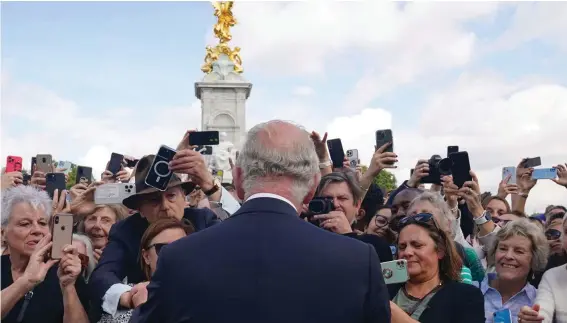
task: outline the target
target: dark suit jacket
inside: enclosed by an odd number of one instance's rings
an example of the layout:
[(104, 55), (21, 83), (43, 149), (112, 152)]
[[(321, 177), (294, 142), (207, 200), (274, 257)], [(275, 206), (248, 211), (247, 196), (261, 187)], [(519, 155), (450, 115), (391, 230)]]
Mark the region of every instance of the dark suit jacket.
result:
[(282, 200), (271, 198), (258, 198), (247, 201), (237, 213), (219, 225), (179, 240), (163, 248), (159, 257), (157, 270), (148, 287), (149, 298), (147, 302), (135, 311), (131, 322), (166, 322), (219, 323), (229, 322), (290, 323), (309, 323), (390, 322), (389, 298), (381, 273), (380, 263), (373, 247), (355, 239), (328, 232), (300, 219), (292, 206)]
[[(105, 294), (112, 285), (122, 282), (125, 277), (128, 277), (128, 283), (138, 283), (146, 280), (142, 271), (139, 261), (140, 245), (142, 236), (149, 225), (148, 221), (137, 213), (113, 225), (109, 233), (109, 241), (105, 248), (97, 266), (90, 277), (89, 284), (89, 289), (91, 293), (92, 307), (93, 311), (90, 316), (94, 319), (100, 316), (101, 311), (102, 299)], [(209, 209), (193, 209), (185, 208), (184, 218), (190, 221), (193, 225), (196, 231), (202, 230), (219, 222), (214, 212)]]
[[(424, 323), (485, 323), (484, 301), (484, 297), (480, 289), (472, 285), (451, 281), (444, 283), (443, 287), (432, 297), (427, 306), (419, 318), (419, 322)], [(395, 294), (390, 296), (393, 300)], [(400, 288), (404, 285), (397, 285)]]

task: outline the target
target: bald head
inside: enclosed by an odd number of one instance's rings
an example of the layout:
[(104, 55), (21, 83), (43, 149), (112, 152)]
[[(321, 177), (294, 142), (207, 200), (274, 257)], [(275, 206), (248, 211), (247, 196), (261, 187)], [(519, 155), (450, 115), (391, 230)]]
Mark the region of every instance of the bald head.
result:
[(315, 189), (315, 180), (319, 173), (318, 160), (313, 143), (308, 132), (298, 126), (288, 122), (277, 120), (256, 125), (248, 132), (246, 141), (240, 153), (236, 164), (237, 168), (236, 181), (237, 191), (241, 191), (244, 199), (255, 193), (272, 193), (282, 195), (288, 193), (296, 202), (301, 203), (311, 190)]

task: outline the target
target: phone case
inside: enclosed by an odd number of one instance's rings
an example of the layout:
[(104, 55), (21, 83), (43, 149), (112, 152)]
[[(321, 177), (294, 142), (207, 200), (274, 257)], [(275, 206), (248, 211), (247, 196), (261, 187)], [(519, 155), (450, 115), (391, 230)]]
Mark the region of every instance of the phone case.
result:
[(516, 167), (512, 167), (504, 167), (502, 171), (502, 180), (507, 179), (505, 178), (509, 175), (511, 175), (511, 176), (507, 183), (510, 184), (516, 184)]
[(395, 260), (387, 262), (381, 263), (382, 273), (386, 284), (394, 284), (406, 282), (409, 278), (407, 267), (407, 261), (403, 259), (398, 259), (400, 260)]
[(347, 150), (347, 152), (346, 154), (349, 161), (349, 164), (352, 169), (356, 169), (359, 163), (359, 156), (358, 151), (357, 149), (353, 149), (351, 150)]
[(384, 152), (394, 152), (393, 133), (391, 129), (385, 129), (381, 130), (377, 130), (376, 133), (376, 149), (378, 149), (387, 143), (391, 143), (386, 149)]
[(64, 246), (72, 244), (73, 222), (73, 215), (69, 214), (57, 214), (53, 217), (52, 236), (52, 241), (53, 243), (51, 251), (51, 259), (61, 259), (63, 254), (62, 250)]
[(72, 163), (68, 161), (58, 161), (56, 167), (59, 169), (64, 169), (62, 172), (65, 174), (69, 174), (72, 170)]
[(48, 154), (40, 154), (36, 156), (36, 171), (40, 171), (47, 174), (53, 171), (52, 156)]
[(536, 157), (532, 158), (527, 158), (523, 165), (525, 168), (529, 168), (541, 166), (541, 158), (539, 157)]
[(470, 174), (471, 168), (468, 154), (465, 150), (461, 152), (453, 153), (448, 157), (453, 161), (452, 172), (453, 180), (454, 184), (459, 187), (463, 186), (465, 182), (473, 180)]
[(145, 179), (145, 183), (149, 186), (153, 187), (161, 191), (165, 191), (171, 178), (173, 174), (169, 168), (169, 163), (173, 158), (176, 153), (177, 152), (173, 149), (164, 145), (162, 145), (158, 151), (150, 168)]
[(533, 173), (532, 174), (532, 179), (555, 179), (557, 176), (557, 169), (553, 168), (542, 168), (540, 169), (534, 169)]
[(503, 309), (493, 313), (494, 318), (493, 322), (496, 323), (512, 323), (512, 317), (510, 309)]
[(94, 197), (94, 201), (96, 205), (107, 204), (122, 204), (123, 200), (128, 197), (132, 195), (136, 194), (135, 184), (129, 183), (110, 183), (101, 185), (96, 188)]
[(79, 166), (77, 167), (76, 180), (76, 184), (83, 183), (81, 184), (90, 185), (92, 182), (92, 167)]
[(333, 168), (342, 168), (345, 156), (344, 150), (340, 139), (332, 139), (327, 141), (327, 145), (329, 150), (329, 154), (332, 162), (333, 164)]
[(122, 168), (124, 159), (124, 156), (120, 154), (114, 153), (112, 153), (111, 156), (108, 166), (107, 170), (108, 170), (114, 174), (118, 173)]
[(7, 161), (5, 171), (5, 173), (16, 172), (21, 172), (22, 170), (22, 157), (16, 156), (7, 156)]
[(45, 189), (49, 196), (53, 199), (54, 195), (54, 192), (57, 188), (59, 196), (66, 187), (65, 175), (62, 173), (47, 173), (46, 176), (46, 189)]

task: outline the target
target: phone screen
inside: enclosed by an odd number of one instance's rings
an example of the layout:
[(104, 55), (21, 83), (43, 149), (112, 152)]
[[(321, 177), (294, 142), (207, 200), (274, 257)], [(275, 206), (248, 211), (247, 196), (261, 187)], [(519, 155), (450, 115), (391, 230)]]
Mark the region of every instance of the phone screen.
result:
[(219, 131), (202, 131), (200, 132), (193, 132), (189, 133), (189, 141), (190, 145), (202, 146), (209, 145), (218, 145), (220, 141), (219, 140)]
[(110, 161), (108, 166), (108, 170), (114, 174), (118, 173), (122, 168), (122, 164), (124, 160), (124, 156), (121, 154), (113, 153), (112, 152)]

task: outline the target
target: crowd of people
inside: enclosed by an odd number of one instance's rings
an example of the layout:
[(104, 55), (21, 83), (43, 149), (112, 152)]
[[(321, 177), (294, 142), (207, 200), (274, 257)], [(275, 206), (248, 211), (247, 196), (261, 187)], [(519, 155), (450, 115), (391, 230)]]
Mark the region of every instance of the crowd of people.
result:
[[(222, 183), (214, 177), (204, 158), (189, 142), (185, 133), (168, 168), (174, 173), (163, 191), (150, 186), (144, 181), (156, 156), (143, 155), (132, 169), (125, 165), (116, 174), (107, 169), (96, 182), (75, 184), (67, 191), (54, 193), (52, 198), (45, 192), (46, 173), (32, 169), (31, 179), (25, 183), (20, 172), (2, 173), (2, 288), (0, 297), (3, 322), (81, 323), (160, 322), (298, 322), (501, 323), (567, 323), (567, 208), (552, 204), (540, 215), (526, 215), (524, 207), (538, 181), (531, 178), (534, 170), (521, 161), (516, 168), (515, 181), (503, 179), (496, 194), (484, 193), (474, 171), (469, 172), (472, 179), (458, 186), (448, 174), (426, 189), (422, 183), (431, 172), (428, 160), (418, 160), (411, 177), (390, 193), (375, 184), (374, 178), (399, 161), (396, 153), (378, 146), (365, 172), (346, 163), (343, 168), (333, 168), (326, 142), (327, 135), (309, 132), (291, 123), (275, 120), (252, 127), (232, 167), (233, 183)], [(95, 191), (108, 184), (132, 183), (136, 191), (118, 204), (96, 204)], [(62, 246), (53, 245), (51, 228), (55, 214), (73, 214), (73, 243)], [(557, 160), (555, 183), (567, 190), (567, 163)], [(403, 278), (391, 280), (391, 264), (395, 262)], [(61, 248), (61, 259), (49, 257), (55, 247)], [(313, 201), (322, 203), (323, 211), (311, 208)]]

